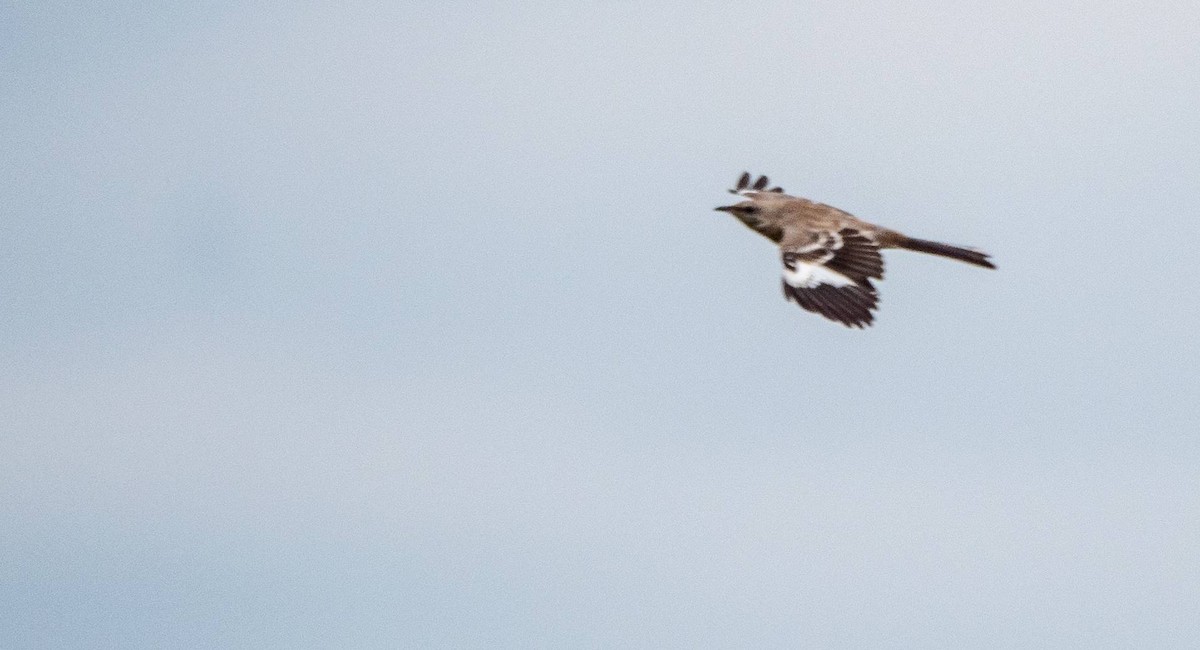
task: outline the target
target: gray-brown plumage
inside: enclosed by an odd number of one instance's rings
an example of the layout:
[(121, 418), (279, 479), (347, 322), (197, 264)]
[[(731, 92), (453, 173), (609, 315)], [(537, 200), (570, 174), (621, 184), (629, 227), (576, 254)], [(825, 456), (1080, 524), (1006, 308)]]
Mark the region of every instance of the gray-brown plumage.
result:
[(731, 193), (745, 198), (740, 203), (715, 209), (732, 214), (747, 226), (778, 244), (782, 253), (784, 295), (804, 308), (850, 327), (862, 328), (871, 325), (878, 302), (878, 293), (871, 281), (883, 278), (884, 266), (880, 249), (901, 248), (946, 257), (994, 270), (988, 254), (973, 249), (908, 237), (902, 233), (863, 221), (837, 208), (786, 194), (780, 186), (767, 189), (770, 180), (762, 175), (751, 185), (751, 174), (743, 173)]

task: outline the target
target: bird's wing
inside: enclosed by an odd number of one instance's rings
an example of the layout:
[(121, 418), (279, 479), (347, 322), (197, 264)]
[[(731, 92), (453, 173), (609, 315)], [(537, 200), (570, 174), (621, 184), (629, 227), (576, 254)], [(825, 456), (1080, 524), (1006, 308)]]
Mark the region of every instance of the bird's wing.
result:
[(849, 227), (836, 231), (808, 231), (806, 240), (798, 242), (787, 242), (782, 246), (783, 286), (785, 297), (804, 308), (850, 327), (865, 327), (871, 325), (878, 298), (870, 279), (883, 277), (883, 260), (876, 243), (861, 231)]
[(731, 194), (738, 195), (753, 199), (760, 193), (767, 192), (778, 194), (785, 194), (783, 188), (777, 186), (767, 189), (767, 187), (770, 183), (769, 178), (765, 176), (760, 176), (752, 185), (751, 182), (752, 177), (748, 172), (744, 172), (739, 178), (735, 188), (728, 190)]

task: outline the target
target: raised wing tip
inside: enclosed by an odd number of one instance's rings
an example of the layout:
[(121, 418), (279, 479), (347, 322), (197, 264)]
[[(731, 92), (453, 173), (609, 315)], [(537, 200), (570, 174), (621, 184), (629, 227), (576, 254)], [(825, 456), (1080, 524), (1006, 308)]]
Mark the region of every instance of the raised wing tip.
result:
[(767, 189), (770, 183), (769, 177), (762, 175), (755, 180), (753, 176), (748, 172), (744, 172), (738, 179), (734, 189), (728, 191), (733, 194), (744, 194), (750, 192), (762, 192), (785, 193), (785, 190), (779, 186), (772, 187)]

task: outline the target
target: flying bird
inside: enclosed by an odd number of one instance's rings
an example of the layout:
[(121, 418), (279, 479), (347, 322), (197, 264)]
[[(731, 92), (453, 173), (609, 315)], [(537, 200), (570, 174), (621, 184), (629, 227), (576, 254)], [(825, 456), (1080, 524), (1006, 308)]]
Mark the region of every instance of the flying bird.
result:
[(954, 259), (985, 268), (995, 269), (989, 255), (974, 249), (908, 237), (902, 233), (863, 221), (840, 209), (787, 194), (781, 187), (771, 187), (768, 177), (762, 175), (751, 185), (751, 174), (743, 173), (731, 193), (744, 198), (740, 203), (714, 208), (731, 214), (747, 226), (779, 245), (783, 267), (782, 287), (785, 297), (803, 308), (849, 327), (863, 328), (872, 325), (879, 295), (871, 280), (882, 279), (884, 270), (881, 249), (900, 248)]

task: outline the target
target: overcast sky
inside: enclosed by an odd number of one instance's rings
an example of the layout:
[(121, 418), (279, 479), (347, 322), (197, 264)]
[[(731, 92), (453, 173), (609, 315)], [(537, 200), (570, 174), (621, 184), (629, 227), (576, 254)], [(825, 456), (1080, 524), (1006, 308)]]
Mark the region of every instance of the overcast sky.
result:
[[(0, 647), (1195, 647), (1200, 644), (1200, 312), (1194, 251), (1200, 235), (1200, 9), (1196, 3), (1036, 2), (749, 2), (348, 2), (72, 3), (0, 2), (0, 637)], [(783, 301), (773, 246), (714, 208), (743, 169), (767, 175), (787, 189), (916, 236), (979, 247), (993, 254), (998, 271), (892, 250), (876, 328), (849, 331)]]

